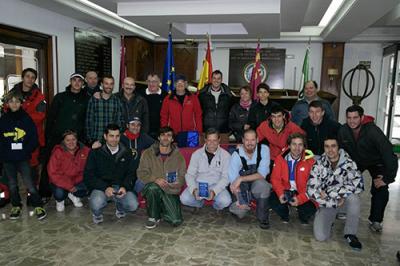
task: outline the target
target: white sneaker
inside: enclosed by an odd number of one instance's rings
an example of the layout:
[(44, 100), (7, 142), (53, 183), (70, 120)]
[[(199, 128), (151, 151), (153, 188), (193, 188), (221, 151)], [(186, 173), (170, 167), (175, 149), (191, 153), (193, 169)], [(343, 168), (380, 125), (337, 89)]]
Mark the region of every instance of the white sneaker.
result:
[(75, 207), (82, 207), (83, 205), (80, 198), (79, 198), (75, 196), (71, 193), (70, 194), (69, 192), (68, 197), (73, 203)]
[(65, 209), (64, 200), (59, 202), (57, 200), (56, 203), (56, 210), (59, 212), (63, 212)]

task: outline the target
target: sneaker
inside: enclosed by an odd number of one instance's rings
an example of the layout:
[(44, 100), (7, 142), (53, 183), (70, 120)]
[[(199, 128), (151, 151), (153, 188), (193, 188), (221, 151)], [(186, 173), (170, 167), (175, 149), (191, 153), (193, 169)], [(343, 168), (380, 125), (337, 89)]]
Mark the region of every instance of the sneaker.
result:
[(11, 220), (14, 220), (20, 218), (21, 212), (21, 207), (15, 206), (17, 207), (12, 207), (10, 217)]
[(260, 228), (265, 230), (270, 228), (270, 225), (269, 220), (264, 220), (266, 221), (261, 221), (259, 222), (259, 226)]
[(155, 218), (148, 218), (148, 222), (147, 220), (145, 227), (148, 229), (152, 229), (155, 228), (158, 224), (160, 220), (156, 220)]
[(289, 218), (287, 217), (283, 218), (281, 218), (281, 222), (284, 224), (288, 224), (289, 222)]
[(99, 224), (103, 222), (104, 221), (103, 216), (102, 214), (97, 216), (93, 214), (92, 219), (93, 217), (93, 221), (95, 224)]
[(47, 215), (47, 214), (44, 208), (40, 207), (36, 207), (34, 210), (35, 213), (38, 220), (40, 220), (44, 219)]
[(77, 197), (72, 194), (73, 193), (68, 193), (68, 198), (73, 202), (74, 206), (79, 208), (83, 206), (83, 205), (80, 198)]
[(56, 209), (58, 212), (62, 212), (66, 209), (65, 208), (64, 200), (62, 201), (56, 201)]
[(396, 255), (398, 261), (400, 262), (400, 251), (398, 251)]
[(115, 214), (118, 219), (124, 218), (126, 216), (126, 212), (122, 211), (116, 210)]
[(382, 232), (382, 228), (383, 230), (381, 223), (377, 222), (373, 222), (369, 221), (370, 225), (369, 226), (370, 230), (375, 231), (373, 232), (378, 232), (378, 233)]
[(341, 220), (346, 220), (347, 216), (346, 217), (346, 213), (339, 213), (336, 215), (336, 219)]
[(355, 235), (348, 234), (344, 236), (344, 237), (348, 243), (349, 245), (352, 249), (360, 251), (362, 249), (362, 245), (358, 239)]

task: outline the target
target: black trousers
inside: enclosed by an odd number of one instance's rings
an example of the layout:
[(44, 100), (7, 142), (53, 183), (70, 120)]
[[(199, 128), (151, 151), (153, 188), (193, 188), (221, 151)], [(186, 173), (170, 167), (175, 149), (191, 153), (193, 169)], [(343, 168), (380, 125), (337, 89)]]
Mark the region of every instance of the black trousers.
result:
[[(278, 195), (274, 192), (272, 192), (270, 198), (269, 197), (271, 207), (281, 218), (286, 220), (289, 219), (289, 204), (287, 203), (282, 204), (279, 200)], [(316, 211), (316, 207), (315, 206), (311, 201), (308, 201), (303, 204), (298, 206), (297, 205), (298, 214), (299, 218), (301, 221), (306, 222), (313, 216)]]
[(383, 221), (385, 209), (389, 200), (389, 194), (388, 185), (381, 187), (377, 189), (374, 185), (373, 180), (377, 178), (377, 175), (384, 175), (385, 170), (383, 165), (380, 164), (367, 168), (372, 177), (372, 181), (370, 193), (372, 194), (371, 201), (370, 214), (368, 219), (372, 222), (377, 222), (381, 223)]

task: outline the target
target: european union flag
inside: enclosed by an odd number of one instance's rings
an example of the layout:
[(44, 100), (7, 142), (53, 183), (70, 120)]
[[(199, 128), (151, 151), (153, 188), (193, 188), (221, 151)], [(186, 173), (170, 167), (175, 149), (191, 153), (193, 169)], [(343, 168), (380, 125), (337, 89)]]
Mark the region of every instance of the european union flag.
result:
[(164, 67), (162, 85), (162, 89), (168, 92), (174, 90), (175, 74), (174, 58), (173, 54), (172, 39), (171, 32), (169, 32), (168, 39), (168, 43), (166, 59)]

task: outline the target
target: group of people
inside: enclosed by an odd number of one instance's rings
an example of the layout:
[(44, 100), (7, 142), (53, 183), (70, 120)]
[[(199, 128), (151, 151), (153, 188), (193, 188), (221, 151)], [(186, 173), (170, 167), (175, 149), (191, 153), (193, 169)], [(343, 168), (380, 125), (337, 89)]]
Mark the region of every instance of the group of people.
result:
[[(70, 83), (63, 92), (57, 93), (48, 109), (43, 95), (35, 83), (37, 71), (26, 68), (22, 73), (22, 82), (18, 84), (4, 97), (4, 113), (0, 118), (0, 158), (8, 185), (12, 207), (10, 218), (17, 219), (21, 216), (22, 206), (16, 173), (21, 175), (38, 220), (47, 217), (42, 198), (50, 193), (55, 197), (57, 211), (64, 211), (67, 198), (77, 207), (83, 207), (81, 199), (88, 196), (94, 224), (103, 222), (103, 210), (109, 201), (115, 201), (116, 217), (121, 218), (137, 209), (139, 194), (145, 199), (148, 217), (146, 228), (155, 228), (161, 219), (177, 227), (183, 223), (181, 204), (189, 206), (196, 210), (209, 203), (219, 212), (226, 209), (241, 219), (254, 209), (261, 229), (268, 229), (270, 209), (276, 212), (284, 223), (290, 222), (290, 210), (296, 209), (301, 224), (307, 225), (314, 215), (313, 228), (315, 238), (320, 241), (328, 240), (336, 218), (346, 219), (344, 237), (352, 248), (360, 250), (362, 246), (357, 237), (361, 203), (360, 194), (364, 189), (363, 171), (368, 170), (372, 177), (371, 195), (370, 229), (381, 232), (385, 208), (389, 198), (388, 186), (395, 180), (398, 164), (390, 142), (359, 105), (346, 108), (346, 124), (340, 125), (336, 120), (330, 104), (317, 96), (317, 84), (313, 80), (306, 83), (303, 99), (299, 100), (290, 112), (269, 99), (270, 87), (262, 82), (257, 88), (258, 101), (252, 101), (251, 89), (245, 86), (240, 89), (240, 101), (232, 105), (233, 96), (228, 86), (222, 82), (222, 72), (213, 71), (212, 82), (198, 93), (190, 93), (187, 89), (187, 79), (181, 75), (176, 76), (175, 91), (169, 94), (160, 89), (160, 78), (152, 72), (147, 78), (148, 87), (143, 91), (135, 90), (135, 79), (126, 77), (120, 91), (114, 94), (114, 77), (103, 76), (99, 87), (97, 74), (91, 70), (85, 77), (77, 73), (70, 75)], [(204, 146), (194, 151), (187, 168), (185, 160), (174, 141), (177, 135), (187, 131), (204, 132)], [(231, 154), (221, 146), (221, 137), (223, 133), (231, 134), (231, 140), (240, 143)]]

